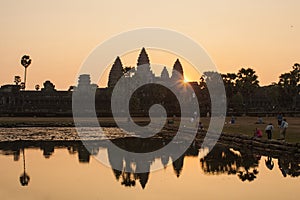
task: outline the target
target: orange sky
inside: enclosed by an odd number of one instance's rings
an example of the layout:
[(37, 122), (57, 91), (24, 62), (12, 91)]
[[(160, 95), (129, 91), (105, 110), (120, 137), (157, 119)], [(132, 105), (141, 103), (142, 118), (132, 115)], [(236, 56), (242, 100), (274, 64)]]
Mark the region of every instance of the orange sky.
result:
[[(58, 89), (68, 89), (69, 85), (74, 85), (75, 77), (83, 61), (98, 44), (121, 32), (144, 27), (160, 27), (175, 30), (192, 38), (206, 49), (221, 73), (230, 72), (235, 72), (242, 67), (251, 67), (255, 69), (259, 77), (261, 85), (266, 85), (278, 81), (278, 77), (281, 73), (289, 71), (295, 62), (300, 62), (300, 0), (255, 0), (251, 1), (229, 0), (210, 1), (194, 0), (179, 1), (163, 0), (142, 1), (138, 0), (111, 1), (87, 0), (83, 1), (67, 0), (38, 1), (32, 0), (22, 1), (11, 0), (0, 2), (0, 52), (2, 56), (0, 60), (0, 85), (12, 83), (15, 75), (23, 76), (23, 68), (20, 64), (20, 58), (25, 54), (29, 54), (33, 61), (28, 70), (27, 89), (33, 89), (35, 84), (42, 85), (45, 80), (50, 79)], [(152, 62), (162, 64), (167, 60), (149, 55)], [(136, 58), (133, 57), (132, 63), (136, 64)], [(168, 65), (174, 61), (171, 56)], [(107, 67), (102, 66), (100, 62), (98, 67)]]

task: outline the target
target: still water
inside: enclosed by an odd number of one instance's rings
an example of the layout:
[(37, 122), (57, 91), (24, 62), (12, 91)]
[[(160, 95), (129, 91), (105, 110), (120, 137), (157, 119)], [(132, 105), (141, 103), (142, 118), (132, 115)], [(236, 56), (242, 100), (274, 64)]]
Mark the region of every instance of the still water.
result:
[[(203, 157), (205, 151), (192, 146), (182, 157), (175, 161), (170, 157), (155, 158), (148, 161), (149, 165), (160, 164), (166, 167), (155, 172), (135, 174), (133, 168), (131, 173), (114, 170), (102, 164), (91, 155), (80, 142), (69, 141), (43, 142), (32, 141), (26, 142), (0, 142), (0, 200), (21, 200), (43, 199), (47, 200), (68, 199), (76, 200), (85, 199), (187, 199), (300, 199), (300, 161), (288, 157), (274, 158), (263, 155), (253, 154), (250, 149), (236, 149), (232, 147), (221, 145), (217, 145), (210, 153)], [(106, 147), (104, 142), (94, 143), (93, 155), (107, 154), (109, 161), (109, 151)], [(134, 146), (134, 142), (127, 138), (119, 141), (123, 144), (127, 142)], [(130, 161), (122, 158), (124, 166), (128, 166)], [(158, 141), (150, 141), (157, 145)]]

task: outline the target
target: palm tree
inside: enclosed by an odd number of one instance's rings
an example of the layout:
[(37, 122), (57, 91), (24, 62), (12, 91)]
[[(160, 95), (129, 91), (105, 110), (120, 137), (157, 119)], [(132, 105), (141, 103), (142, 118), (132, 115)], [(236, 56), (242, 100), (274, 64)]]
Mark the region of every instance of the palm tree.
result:
[(296, 108), (297, 102), (296, 103), (297, 97), (298, 94), (299, 96), (300, 82), (300, 64), (296, 63), (295, 63), (293, 67), (292, 66), (293, 70), (287, 73), (282, 74), (280, 75), (278, 84), (280, 91), (280, 98), (281, 106), (285, 107), (286, 108)]
[(247, 113), (248, 107), (252, 105), (252, 95), (259, 86), (258, 76), (257, 76), (255, 71), (253, 69), (249, 68), (245, 69), (246, 68), (241, 68), (237, 74), (236, 86), (237, 90), (237, 91), (241, 93), (243, 97), (243, 103), (245, 108), (245, 112)]
[(30, 178), (29, 176), (26, 172), (25, 163), (25, 155), (24, 148), (22, 148), (23, 156), (23, 168), (24, 172), (21, 174), (20, 178), (20, 182), (22, 186), (28, 186), (29, 180), (30, 182)]
[(21, 77), (19, 76), (15, 76), (14, 79), (14, 83), (15, 81), (16, 85), (20, 85), (19, 84), (21, 81)]
[(40, 85), (39, 84), (35, 85), (36, 92), (37, 91), (40, 89)]
[(21, 59), (21, 63), (24, 68), (25, 68), (24, 79), (24, 89), (25, 91), (26, 83), (27, 69), (31, 63), (31, 60), (29, 56), (28, 55), (24, 55)]

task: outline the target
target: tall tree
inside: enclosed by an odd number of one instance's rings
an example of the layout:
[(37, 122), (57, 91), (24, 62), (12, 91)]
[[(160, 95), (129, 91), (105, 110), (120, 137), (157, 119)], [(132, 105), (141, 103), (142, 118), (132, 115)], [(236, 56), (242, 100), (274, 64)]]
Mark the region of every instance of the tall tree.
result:
[(224, 83), (225, 89), (226, 91), (227, 99), (229, 99), (228, 103), (229, 103), (231, 99), (236, 92), (236, 83), (237, 75), (234, 73), (228, 73), (226, 74), (222, 74), (222, 78)]
[(210, 112), (211, 114), (211, 101), (217, 98), (221, 99), (226, 99), (224, 98), (226, 97), (222, 98), (222, 96), (219, 96), (224, 93), (224, 88), (220, 87), (223, 83), (222, 77), (220, 73), (213, 71), (207, 71), (206, 73), (205, 71), (200, 79), (200, 87), (201, 91), (200, 100), (200, 110), (205, 110), (205, 112)]
[(30, 56), (26, 55), (24, 55), (21, 59), (21, 63), (24, 68), (25, 68), (24, 79), (24, 90), (26, 87), (26, 83), (27, 73), (27, 69), (31, 63), (31, 61)]
[(242, 68), (238, 71), (237, 76), (236, 85), (237, 89), (242, 95), (244, 100), (244, 104), (246, 107), (250, 104), (252, 103), (252, 95), (251, 95), (255, 90), (255, 89), (259, 87), (259, 84), (258, 77), (253, 69), (249, 68), (245, 69), (246, 68)]
[(296, 101), (300, 91), (300, 64), (296, 63), (292, 66), (292, 70), (290, 72), (286, 73), (280, 75), (278, 85), (280, 89), (280, 97), (281, 106), (284, 107), (291, 107), (296, 108), (297, 103)]

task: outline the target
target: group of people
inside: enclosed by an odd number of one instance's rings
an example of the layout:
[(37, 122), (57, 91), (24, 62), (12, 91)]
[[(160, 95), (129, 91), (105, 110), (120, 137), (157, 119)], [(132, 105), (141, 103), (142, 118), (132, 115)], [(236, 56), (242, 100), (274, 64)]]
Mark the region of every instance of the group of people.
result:
[[(286, 119), (284, 119), (282, 114), (279, 114), (277, 117), (278, 122), (278, 126), (280, 129), (280, 140), (285, 140), (286, 136), (286, 131), (288, 127), (288, 124)], [(272, 139), (272, 135), (273, 133), (274, 127), (272, 123), (270, 123), (266, 126), (265, 131), (266, 135), (267, 134), (268, 139)], [(254, 136), (259, 138), (262, 137), (263, 132), (259, 129), (257, 127), (254, 133)]]

